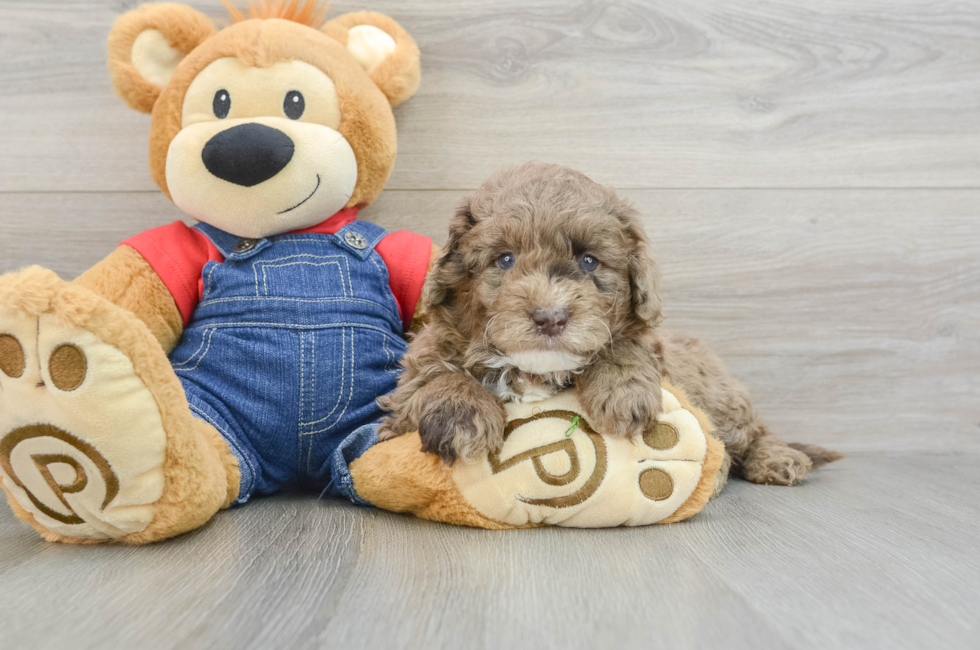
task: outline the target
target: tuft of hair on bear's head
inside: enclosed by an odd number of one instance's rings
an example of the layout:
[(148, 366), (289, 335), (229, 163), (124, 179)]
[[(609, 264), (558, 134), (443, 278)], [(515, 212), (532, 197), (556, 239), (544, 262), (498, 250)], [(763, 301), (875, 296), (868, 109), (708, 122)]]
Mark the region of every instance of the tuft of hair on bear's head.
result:
[(319, 29), (325, 24), (327, 15), (330, 8), (330, 2), (321, 0), (259, 0), (255, 2), (248, 0), (248, 10), (244, 12), (233, 4), (230, 0), (220, 0), (230, 15), (234, 23), (252, 19), (283, 19)]

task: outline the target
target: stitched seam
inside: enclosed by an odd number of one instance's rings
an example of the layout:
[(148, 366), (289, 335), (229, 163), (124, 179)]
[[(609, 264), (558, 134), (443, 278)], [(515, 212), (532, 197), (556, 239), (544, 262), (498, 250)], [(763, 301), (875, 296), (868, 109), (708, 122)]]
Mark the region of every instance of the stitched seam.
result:
[[(372, 251), (376, 254), (369, 257), (378, 270), (382, 277), (382, 294), (386, 296), (389, 305), (379, 305), (391, 314), (402, 327), (403, 332), (405, 327), (403, 318), (400, 311), (402, 311), (391, 285), (391, 276), (386, 264), (378, 251)], [(376, 257), (382, 260), (382, 264), (379, 264)]]
[[(260, 296), (258, 285), (258, 271), (259, 267), (263, 267), (263, 278), (265, 278), (265, 266), (269, 265), (274, 262), (283, 261), (300, 257), (310, 257), (316, 259), (328, 260), (341, 259), (346, 259), (341, 255), (324, 255), (302, 254), (293, 255), (267, 260), (257, 261), (253, 266), (253, 273), (255, 281), (256, 296)], [(308, 240), (298, 240), (301, 241), (320, 241), (318, 240)], [(266, 292), (268, 291), (266, 286)]]
[(313, 304), (320, 303), (345, 302), (375, 306), (383, 310), (389, 315), (395, 318), (396, 322), (401, 322), (400, 317), (390, 309), (390, 307), (375, 301), (351, 298), (302, 299), (265, 296), (259, 296), (257, 297), (227, 298), (216, 299), (200, 303), (199, 307), (226, 302), (248, 301), (250, 302), (267, 300), (272, 301), (307, 303)]
[[(315, 414), (316, 408), (316, 337), (315, 332), (310, 332), (311, 340), (311, 353), (312, 357), (311, 366), (311, 404), (309, 416), (312, 418)], [(312, 438), (309, 441), (307, 456), (307, 475), (309, 476), (312, 472), (311, 466), (312, 458)]]
[[(290, 238), (285, 241), (294, 242), (309, 242), (332, 243), (336, 243), (326, 239), (318, 239), (310, 238), (294, 239)], [(328, 235), (328, 237), (335, 237), (335, 235)], [(276, 239), (281, 241), (281, 237)]]
[(220, 264), (215, 261), (208, 271), (207, 276), (205, 279), (205, 291), (202, 297), (202, 302), (212, 292), (211, 276), (213, 272)]
[(242, 326), (257, 326), (270, 327), (274, 326), (283, 327), (293, 327), (303, 329), (330, 329), (340, 327), (351, 327), (369, 329), (384, 333), (390, 333), (392, 330), (386, 330), (376, 326), (353, 322), (328, 323), (311, 325), (309, 324), (271, 322), (230, 322), (210, 323), (209, 327), (214, 328)]
[(392, 351), (390, 349), (388, 345), (388, 335), (383, 335), (383, 348), (386, 354), (387, 360), (385, 371), (391, 374), (399, 374), (397, 367), (392, 367), (397, 361), (397, 355)]
[(204, 347), (207, 339), (208, 330), (204, 330), (200, 345), (194, 353), (188, 357), (185, 361), (177, 363), (172, 362), (171, 364), (173, 368), (184, 366), (190, 363)]
[[(350, 332), (351, 350), (350, 375), (351, 374), (348, 398), (343, 410), (332, 424), (323, 429), (311, 432), (307, 435), (312, 435), (322, 433), (330, 430), (336, 426), (342, 419), (351, 402), (354, 389), (354, 379), (353, 371), (355, 364), (355, 354), (353, 330)], [(343, 394), (341, 390), (341, 398)]]
[(256, 262), (256, 266), (263, 265), (268, 265), (274, 263), (303, 257), (308, 258), (312, 258), (318, 260), (342, 260), (347, 258), (343, 255), (317, 255), (309, 253), (304, 254), (297, 254), (266, 260), (261, 260)]
[(254, 489), (255, 483), (257, 479), (257, 473), (254, 465), (249, 457), (233, 436), (232, 436), (199, 407), (189, 403), (190, 408), (213, 426), (221, 433), (228, 444), (238, 451), (237, 457), (245, 461), (249, 468), (252, 477), (250, 482), (249, 489), (244, 491), (250, 494)]
[(388, 347), (388, 340), (386, 335), (383, 335), (382, 339), (383, 341), (383, 351), (385, 352), (386, 358), (385, 370), (388, 371), (388, 368), (391, 362), (391, 353)]
[[(345, 293), (344, 298), (348, 297), (346, 289), (343, 285), (343, 277), (344, 271), (338, 262), (333, 261), (331, 262), (316, 263), (310, 262), (292, 262), (285, 264), (274, 265), (272, 264), (261, 264), (263, 273), (263, 288), (267, 295), (268, 293), (267, 274), (267, 268), (281, 268), (289, 266), (302, 265), (306, 265), (318, 267), (330, 265), (336, 265), (341, 276), (341, 286)], [(257, 264), (256, 266), (261, 266)]]
[[(324, 417), (314, 421), (300, 423), (304, 427), (311, 427), (325, 421), (330, 418), (339, 406), (342, 398), (346, 381), (346, 329), (342, 329), (342, 346), (341, 385), (338, 394), (337, 400), (332, 410)], [(302, 435), (311, 435), (319, 432), (308, 432)], [(311, 418), (315, 413), (310, 413)]]
[[(180, 368), (174, 367), (175, 372), (190, 372), (197, 369), (202, 361), (207, 355), (211, 345), (211, 341), (216, 328), (211, 328), (208, 332), (208, 342), (207, 346), (193, 367), (187, 368)], [(186, 362), (189, 363), (190, 359)]]
[[(300, 396), (299, 412), (300, 416), (300, 430), (297, 432), (299, 437), (299, 443), (302, 444), (302, 421), (305, 417), (306, 394), (305, 389), (305, 333), (301, 333), (299, 338), (300, 344), (300, 388), (299, 392)], [(309, 459), (310, 450), (307, 450), (307, 458)]]

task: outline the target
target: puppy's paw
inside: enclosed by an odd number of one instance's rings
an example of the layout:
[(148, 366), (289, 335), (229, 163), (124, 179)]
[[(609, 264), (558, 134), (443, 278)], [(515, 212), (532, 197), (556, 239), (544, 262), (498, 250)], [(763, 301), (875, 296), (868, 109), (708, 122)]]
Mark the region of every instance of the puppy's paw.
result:
[(638, 437), (655, 425), (661, 409), (661, 392), (659, 388), (651, 389), (644, 383), (620, 386), (605, 394), (599, 394), (595, 391), (587, 391), (579, 395), (593, 428), (602, 434), (626, 437)]
[(435, 400), (425, 407), (419, 422), (419, 432), (422, 443), (422, 451), (439, 455), (448, 464), (452, 464), (458, 458), (472, 462), (491, 451), (497, 450), (502, 446), (505, 423), (503, 410), (493, 399), (478, 399), (471, 401), (461, 401), (457, 399)]
[(380, 424), (377, 431), (379, 441), (389, 440), (404, 434), (405, 432), (397, 428), (394, 418), (389, 417), (384, 419)]
[(790, 447), (781, 441), (773, 444), (756, 444), (749, 449), (746, 458), (742, 461), (741, 470), (742, 476), (747, 480), (754, 483), (776, 485), (790, 486), (799, 484), (809, 472), (813, 464), (809, 456), (801, 451)]

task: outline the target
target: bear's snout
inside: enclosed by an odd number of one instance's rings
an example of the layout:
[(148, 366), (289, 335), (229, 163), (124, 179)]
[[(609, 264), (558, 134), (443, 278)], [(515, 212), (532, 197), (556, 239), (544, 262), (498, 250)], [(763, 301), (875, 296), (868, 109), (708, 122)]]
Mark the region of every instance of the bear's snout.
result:
[(289, 163), (294, 154), (295, 146), (291, 138), (280, 130), (257, 123), (248, 123), (232, 127), (217, 134), (210, 139), (203, 148), (202, 157), (205, 166), (211, 174), (223, 180), (246, 187), (254, 186), (275, 176)]

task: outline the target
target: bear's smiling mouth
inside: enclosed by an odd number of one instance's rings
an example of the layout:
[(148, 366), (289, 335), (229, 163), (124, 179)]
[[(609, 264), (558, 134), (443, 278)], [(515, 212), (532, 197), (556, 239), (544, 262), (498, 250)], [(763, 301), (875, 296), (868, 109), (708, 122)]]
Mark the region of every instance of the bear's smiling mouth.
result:
[(299, 207), (309, 200), (317, 191), (319, 187), (321, 180), (320, 176), (318, 173), (316, 177), (317, 180), (316, 185), (313, 191), (302, 201), (292, 207), (282, 211), (276, 214), (280, 215), (291, 211)]

